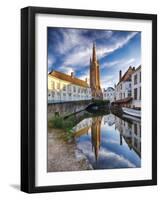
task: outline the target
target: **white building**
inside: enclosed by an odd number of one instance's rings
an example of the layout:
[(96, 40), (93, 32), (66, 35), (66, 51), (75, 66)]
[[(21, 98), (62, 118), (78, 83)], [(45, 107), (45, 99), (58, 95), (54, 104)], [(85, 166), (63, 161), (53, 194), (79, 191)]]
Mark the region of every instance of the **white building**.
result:
[(132, 75), (132, 98), (133, 96), (132, 104), (132, 108), (141, 108), (141, 64), (135, 71)]
[(73, 101), (85, 100), (89, 100), (92, 98), (91, 95), (91, 90), (87, 82), (87, 80), (83, 81), (75, 77), (74, 76), (72, 72), (71, 75), (68, 75), (57, 71), (53, 71), (48, 74), (48, 103), (58, 102)]
[(122, 71), (119, 72), (119, 81), (115, 88), (115, 103), (122, 104), (120, 105), (129, 107), (131, 106), (132, 96), (132, 88), (131, 77), (134, 72), (135, 72), (135, 68), (130, 66), (126, 72), (125, 72), (123, 76), (122, 75)]
[(115, 92), (114, 88), (110, 87), (106, 88), (108, 89), (104, 89), (103, 94), (103, 100), (109, 100), (111, 104), (113, 101), (114, 103), (115, 97)]

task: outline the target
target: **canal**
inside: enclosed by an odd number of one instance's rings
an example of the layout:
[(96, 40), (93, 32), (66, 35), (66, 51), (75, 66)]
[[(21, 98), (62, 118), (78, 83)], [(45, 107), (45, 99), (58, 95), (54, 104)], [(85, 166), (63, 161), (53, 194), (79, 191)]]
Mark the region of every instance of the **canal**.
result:
[(87, 158), (93, 169), (107, 169), (128, 168), (136, 168), (141, 167), (141, 124), (140, 119), (134, 118), (127, 116), (122, 115), (121, 117), (115, 115), (111, 113), (107, 114), (101, 115), (93, 115), (82, 120), (77, 124), (73, 128), (76, 144), (77, 151)]

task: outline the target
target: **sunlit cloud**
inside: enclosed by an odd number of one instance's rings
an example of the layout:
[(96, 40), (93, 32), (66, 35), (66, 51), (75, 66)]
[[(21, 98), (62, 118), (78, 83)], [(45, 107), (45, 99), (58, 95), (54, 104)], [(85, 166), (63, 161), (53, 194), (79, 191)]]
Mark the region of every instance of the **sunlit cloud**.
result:
[[(136, 64), (140, 64), (140, 56), (137, 48), (141, 48), (137, 46), (130, 49), (131, 55), (128, 55), (129, 50), (126, 51), (126, 47), (130, 47), (131, 43), (137, 34), (141, 34), (137, 32), (102, 30), (75, 29), (69, 28), (49, 28), (48, 31), (48, 71), (57, 70), (69, 74), (73, 71), (77, 76), (77, 77), (83, 80), (87, 77), (89, 83), (89, 74), (90, 58), (92, 54), (92, 50), (93, 42), (97, 43), (96, 44), (97, 52), (97, 56), (99, 60), (100, 65), (101, 83), (101, 87), (104, 88), (110, 86), (114, 87), (114, 85), (118, 80), (118, 72), (120, 69), (124, 72), (130, 65), (135, 66)], [(123, 55), (119, 57), (117, 55), (121, 50)], [(135, 56), (132, 56), (134, 51)]]

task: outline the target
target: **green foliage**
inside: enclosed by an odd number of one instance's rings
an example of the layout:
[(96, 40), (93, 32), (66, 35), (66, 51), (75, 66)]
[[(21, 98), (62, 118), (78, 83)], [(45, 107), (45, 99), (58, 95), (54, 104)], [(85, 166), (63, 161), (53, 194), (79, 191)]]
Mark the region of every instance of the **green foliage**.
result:
[(104, 106), (109, 104), (110, 103), (109, 100), (93, 100), (93, 103), (97, 106)]
[(72, 138), (73, 137), (73, 133), (72, 128), (74, 127), (75, 123), (75, 121), (73, 117), (68, 117), (70, 118), (64, 119), (63, 117), (57, 116), (52, 117), (49, 121), (48, 119), (48, 127), (51, 128), (63, 129), (67, 134), (65, 135), (65, 139), (68, 140)]
[(48, 122), (49, 127), (52, 128), (64, 129), (65, 130), (73, 127), (74, 125), (74, 119), (72, 117), (65, 119), (63, 117), (59, 116), (54, 116), (56, 117), (52, 117)]
[(72, 129), (67, 128), (66, 130), (67, 134), (65, 136), (65, 140), (69, 141), (69, 140), (73, 139), (74, 135), (74, 133)]

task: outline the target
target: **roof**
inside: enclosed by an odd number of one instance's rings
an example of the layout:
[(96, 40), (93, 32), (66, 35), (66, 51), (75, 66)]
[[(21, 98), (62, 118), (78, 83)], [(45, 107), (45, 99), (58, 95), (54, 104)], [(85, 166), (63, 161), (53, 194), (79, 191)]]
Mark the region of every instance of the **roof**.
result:
[(114, 91), (114, 88), (112, 87), (108, 87), (106, 90), (104, 87), (104, 92), (106, 92), (112, 90)]
[(61, 72), (55, 71), (55, 70), (49, 73), (49, 75), (50, 75), (57, 78), (71, 83), (77, 85), (84, 87), (89, 87), (88, 83), (87, 82), (77, 78), (70, 75), (65, 74)]
[(140, 65), (136, 68), (135, 72), (139, 70), (140, 68), (141, 70), (141, 65)]
[(121, 78), (122, 79), (118, 82), (117, 86), (120, 82), (125, 81), (130, 81), (131, 79), (131, 75), (135, 72), (135, 68), (133, 67), (132, 69), (131, 65), (128, 69)]
[(128, 97), (123, 99), (117, 100), (113, 103), (126, 103), (132, 100), (132, 97)]

